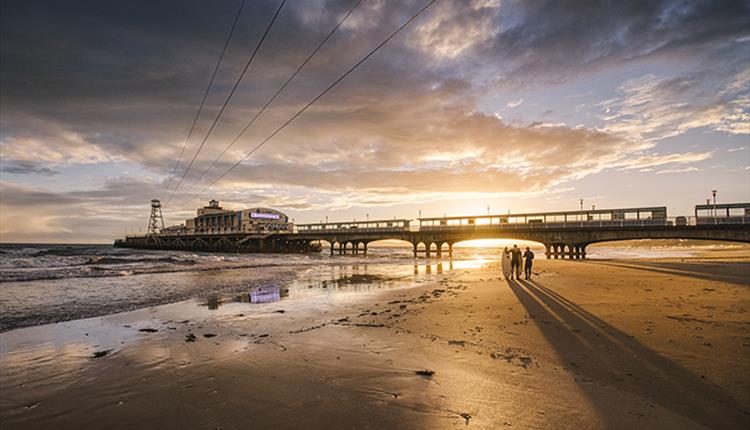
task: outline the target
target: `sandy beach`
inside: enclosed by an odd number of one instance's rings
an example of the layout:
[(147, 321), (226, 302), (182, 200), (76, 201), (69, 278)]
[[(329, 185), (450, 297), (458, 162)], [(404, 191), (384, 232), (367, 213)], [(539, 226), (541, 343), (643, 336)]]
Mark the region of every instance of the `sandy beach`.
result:
[(190, 300), (101, 317), (19, 329), (0, 334), (2, 350), (2, 386), (0, 392), (0, 417), (3, 429), (144, 428), (181, 429), (311, 428), (408, 429), (477, 428), (555, 428), (560, 429), (651, 428), (656, 429), (747, 428), (750, 423), (750, 266), (746, 248), (730, 253), (696, 258), (583, 261), (538, 260), (532, 281), (505, 281), (496, 262), (461, 264), (419, 262), (405, 274), (372, 273), (366, 265), (340, 271), (333, 281), (308, 281), (311, 295), (297, 294), (271, 303), (251, 304), (236, 297)]

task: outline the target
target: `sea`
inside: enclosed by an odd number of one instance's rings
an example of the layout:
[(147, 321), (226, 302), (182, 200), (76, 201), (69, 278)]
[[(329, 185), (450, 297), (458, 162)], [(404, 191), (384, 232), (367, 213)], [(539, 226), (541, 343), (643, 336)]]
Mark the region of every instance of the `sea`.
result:
[[(327, 252), (316, 254), (231, 254), (178, 251), (155, 251), (118, 248), (106, 245), (28, 244), (0, 244), (0, 332), (23, 327), (111, 314), (199, 297), (215, 297), (236, 294), (248, 294), (247, 299), (259, 301), (281, 299), (295, 289), (310, 288), (313, 283), (321, 289), (345, 279), (350, 283), (364, 283), (396, 276), (438, 276), (443, 266), (433, 268), (422, 259), (414, 261), (410, 247), (370, 247), (367, 255), (332, 256)], [(693, 255), (693, 249), (682, 247), (629, 247), (596, 247), (589, 251), (588, 258), (626, 258), (687, 257)], [(456, 247), (450, 268), (466, 268), (499, 261), (500, 249), (489, 247)], [(544, 249), (535, 248), (540, 258)]]

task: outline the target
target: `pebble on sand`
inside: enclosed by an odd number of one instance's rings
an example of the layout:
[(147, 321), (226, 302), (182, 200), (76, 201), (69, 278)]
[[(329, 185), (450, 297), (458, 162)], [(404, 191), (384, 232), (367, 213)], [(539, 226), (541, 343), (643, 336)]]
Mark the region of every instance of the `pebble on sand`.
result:
[(108, 350), (98, 351), (94, 352), (90, 358), (101, 358), (109, 354), (112, 350), (110, 349)]

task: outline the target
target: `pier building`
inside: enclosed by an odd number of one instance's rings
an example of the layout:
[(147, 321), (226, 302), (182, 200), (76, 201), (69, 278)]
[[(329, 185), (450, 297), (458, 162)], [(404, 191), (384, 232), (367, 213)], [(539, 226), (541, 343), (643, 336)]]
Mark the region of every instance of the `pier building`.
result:
[(210, 200), (209, 205), (197, 209), (196, 217), (186, 220), (184, 224), (167, 227), (161, 230), (160, 235), (202, 235), (236, 233), (272, 234), (281, 233), (289, 233), (293, 231), (293, 224), (289, 222), (288, 216), (281, 212), (270, 208), (254, 208), (239, 210), (230, 210), (222, 208), (217, 200)]

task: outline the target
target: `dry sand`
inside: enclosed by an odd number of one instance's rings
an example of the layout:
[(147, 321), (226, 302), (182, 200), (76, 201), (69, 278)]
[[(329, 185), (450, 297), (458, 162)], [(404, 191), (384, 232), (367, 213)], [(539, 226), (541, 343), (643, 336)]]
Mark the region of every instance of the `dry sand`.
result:
[(538, 261), (533, 281), (508, 282), (500, 278), (496, 262), (481, 268), (451, 268), (449, 263), (414, 266), (417, 276), (396, 282), (410, 287), (351, 292), (339, 285), (339, 293), (284, 300), (269, 304), (226, 303), (214, 311), (191, 301), (103, 317), (11, 331), (0, 335), (2, 350), (0, 417), (2, 429), (135, 428), (186, 429), (308, 428), (411, 429), (476, 428), (633, 429), (749, 428), (750, 420), (750, 263), (746, 253), (717, 258), (635, 261)]

